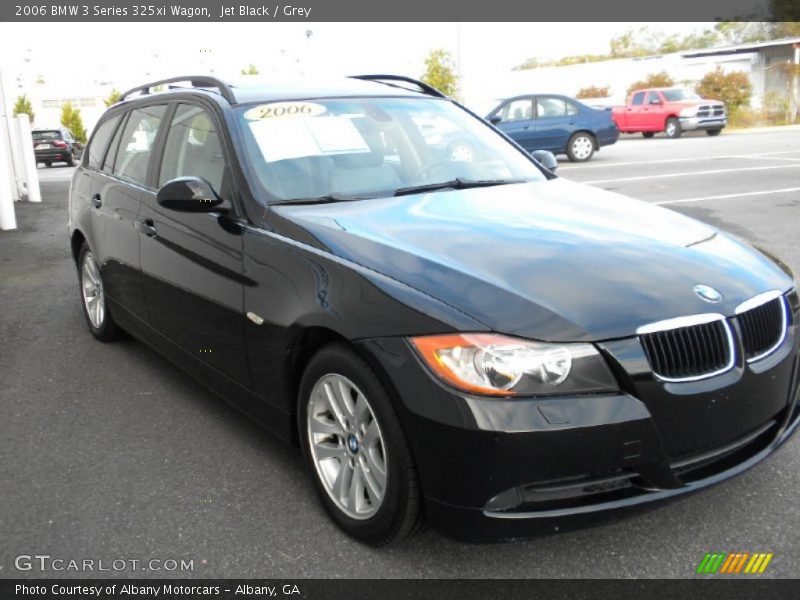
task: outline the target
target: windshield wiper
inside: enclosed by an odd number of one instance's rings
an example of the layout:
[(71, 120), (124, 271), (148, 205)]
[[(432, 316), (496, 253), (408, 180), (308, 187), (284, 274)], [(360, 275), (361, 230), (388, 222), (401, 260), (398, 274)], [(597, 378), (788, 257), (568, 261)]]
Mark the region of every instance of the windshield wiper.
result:
[(316, 204), (342, 202), (361, 200), (377, 197), (374, 195), (347, 195), (334, 192), (332, 193), (317, 197), (292, 199), (275, 202), (274, 205), (297, 205)]
[(456, 178), (448, 181), (401, 188), (397, 189), (394, 193), (395, 196), (400, 196), (446, 189), (464, 189), (495, 186), (529, 182), (529, 180), (523, 178), (515, 179), (472, 180), (460, 178)]

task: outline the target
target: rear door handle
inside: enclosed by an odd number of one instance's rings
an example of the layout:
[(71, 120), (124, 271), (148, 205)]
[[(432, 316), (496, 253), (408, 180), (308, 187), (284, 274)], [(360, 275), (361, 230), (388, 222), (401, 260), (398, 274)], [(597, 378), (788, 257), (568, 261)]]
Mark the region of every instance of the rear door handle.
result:
[(102, 201), (101, 197), (99, 193), (97, 193), (91, 196), (92, 205), (96, 208), (100, 208), (102, 205)]
[(135, 223), (135, 228), (140, 232), (144, 234), (149, 237), (153, 237), (157, 235), (157, 232), (152, 219), (144, 219), (142, 220), (137, 220)]

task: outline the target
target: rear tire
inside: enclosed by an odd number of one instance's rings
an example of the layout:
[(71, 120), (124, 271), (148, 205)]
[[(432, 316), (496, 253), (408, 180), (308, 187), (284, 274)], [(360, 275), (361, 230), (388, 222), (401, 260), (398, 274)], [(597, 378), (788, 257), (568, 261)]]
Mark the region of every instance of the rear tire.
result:
[(656, 132), (642, 132), (642, 136), (645, 138), (649, 139), (654, 137), (655, 133)]
[(390, 397), (376, 373), (354, 350), (344, 343), (338, 342), (324, 347), (312, 357), (302, 376), (298, 398), (298, 428), (302, 449), (317, 493), (325, 509), (341, 529), (359, 541), (374, 546), (397, 544), (417, 531), (422, 524), (421, 507), (421, 491), (411, 450)]
[(585, 162), (591, 159), (595, 151), (595, 145), (593, 137), (589, 134), (585, 132), (577, 132), (570, 137), (566, 148), (567, 155), (570, 161), (575, 162)]
[(721, 129), (708, 129), (710, 130), (706, 130), (707, 135), (710, 136), (716, 136), (720, 134), (721, 133)]
[(666, 120), (665, 127), (665, 132), (668, 138), (676, 139), (681, 137), (682, 133), (682, 129), (679, 120), (675, 118), (670, 118)]
[(75, 155), (71, 153), (66, 157), (66, 162), (68, 166), (72, 167), (76, 166), (76, 162), (74, 156)]
[(109, 310), (105, 294), (99, 267), (93, 254), (88, 245), (84, 242), (80, 250), (77, 263), (84, 316), (91, 332), (94, 337), (103, 342), (109, 342), (117, 339), (122, 336), (122, 331), (115, 322)]

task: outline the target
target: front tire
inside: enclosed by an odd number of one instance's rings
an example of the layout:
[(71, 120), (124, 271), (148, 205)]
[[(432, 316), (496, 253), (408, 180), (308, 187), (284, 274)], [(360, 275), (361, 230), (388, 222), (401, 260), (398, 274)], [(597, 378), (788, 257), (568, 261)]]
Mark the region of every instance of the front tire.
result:
[(320, 350), (310, 361), (302, 377), (298, 400), (298, 429), (302, 447), (318, 496), (332, 519), (349, 535), (366, 544), (380, 546), (398, 543), (417, 531), (421, 523), (421, 492), (411, 451), (389, 395), (376, 373), (353, 349), (343, 343), (333, 343)]
[(721, 129), (717, 128), (718, 129), (710, 129), (706, 130), (706, 132), (708, 136), (717, 136), (721, 133)]
[(92, 335), (103, 342), (110, 342), (120, 337), (122, 332), (113, 319), (108, 309), (99, 267), (93, 254), (85, 242), (80, 251), (78, 261), (78, 267), (82, 301), (83, 299), (83, 312)]
[(682, 133), (681, 125), (679, 120), (675, 118), (668, 118), (665, 124), (665, 132), (668, 138), (676, 139), (681, 137)]
[(567, 144), (566, 152), (570, 161), (575, 162), (585, 162), (591, 159), (595, 151), (595, 147), (594, 140), (590, 134), (583, 132), (578, 132), (571, 136)]

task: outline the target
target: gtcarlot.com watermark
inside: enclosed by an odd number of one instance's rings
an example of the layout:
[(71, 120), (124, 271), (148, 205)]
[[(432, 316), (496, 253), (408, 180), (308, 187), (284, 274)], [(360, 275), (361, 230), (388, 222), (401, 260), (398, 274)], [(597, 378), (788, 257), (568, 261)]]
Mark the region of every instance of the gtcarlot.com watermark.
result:
[(101, 559), (93, 558), (75, 558), (55, 557), (48, 554), (21, 554), (15, 557), (14, 566), (19, 571), (52, 572), (110, 572), (179, 572), (194, 571), (194, 559), (173, 559), (151, 558), (147, 559), (127, 558)]

